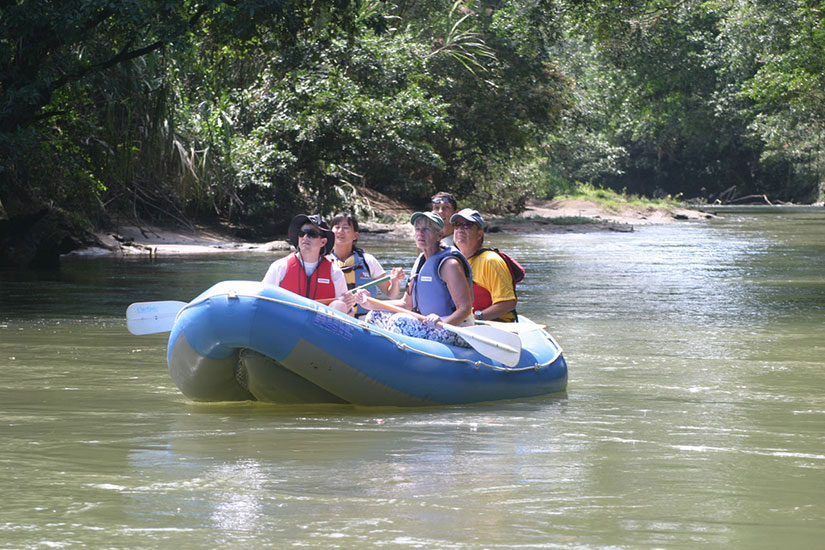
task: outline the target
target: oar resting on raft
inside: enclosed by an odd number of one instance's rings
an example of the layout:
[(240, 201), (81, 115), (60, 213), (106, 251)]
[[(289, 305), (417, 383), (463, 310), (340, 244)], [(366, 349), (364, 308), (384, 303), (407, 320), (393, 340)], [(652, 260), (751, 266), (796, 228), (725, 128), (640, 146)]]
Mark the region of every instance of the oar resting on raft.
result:
[(506, 331), (518, 334), (530, 332), (546, 328), (546, 325), (533, 323), (532, 321), (525, 323), (521, 322), (504, 322), (489, 320), (475, 320), (476, 325), (485, 325), (494, 327)]
[[(483, 355), (508, 366), (514, 366), (518, 364), (521, 353), (521, 341), (517, 334), (501, 330), (492, 326), (482, 325), (463, 327), (456, 326), (441, 322), (436, 322), (436, 325), (456, 334), (463, 339), (474, 349)], [(385, 309), (409, 315), (423, 322), (427, 317), (395, 305), (367, 296), (366, 300), (372, 304)]]
[[(359, 290), (363, 289), (367, 289), (384, 282), (390, 280), (390, 275), (384, 275), (384, 276), (349, 290), (349, 292), (353, 294)], [(323, 304), (327, 305), (339, 298), (325, 298), (325, 299), (316, 300)]]
[[(129, 305), (126, 312), (127, 327), (130, 333), (137, 335), (143, 335), (171, 331), (178, 314), (188, 303), (180, 301), (156, 301), (154, 302), (139, 302)], [(374, 280), (349, 291), (354, 293), (358, 290), (368, 288), (391, 279), (389, 275)], [(319, 300), (320, 303), (330, 304), (334, 299)]]

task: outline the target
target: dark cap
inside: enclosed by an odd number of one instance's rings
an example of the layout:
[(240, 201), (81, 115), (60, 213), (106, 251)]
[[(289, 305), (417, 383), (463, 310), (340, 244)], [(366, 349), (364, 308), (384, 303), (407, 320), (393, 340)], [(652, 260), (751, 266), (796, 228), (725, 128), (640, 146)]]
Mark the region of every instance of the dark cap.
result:
[(482, 217), (477, 210), (472, 209), (468, 208), (464, 208), (450, 217), (450, 223), (455, 224), (457, 219), (464, 219), (470, 222), (476, 223), (482, 227), (484, 222)]
[(288, 231), (288, 240), (291, 245), (297, 248), (298, 242), (298, 234), (302, 225), (309, 223), (315, 226), (321, 231), (322, 235), (327, 241), (322, 251), (322, 255), (329, 254), (334, 245), (334, 234), (329, 228), (327, 224), (320, 215), (316, 214), (313, 215), (299, 214), (291, 220)]

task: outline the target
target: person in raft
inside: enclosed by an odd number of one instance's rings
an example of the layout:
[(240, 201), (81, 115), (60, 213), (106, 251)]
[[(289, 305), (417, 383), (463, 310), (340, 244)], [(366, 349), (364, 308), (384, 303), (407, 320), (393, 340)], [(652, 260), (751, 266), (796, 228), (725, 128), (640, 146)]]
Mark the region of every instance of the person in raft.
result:
[[(330, 258), (341, 269), (345, 276), (347, 288), (352, 289), (370, 282), (385, 275), (385, 271), (373, 255), (356, 246), (359, 235), (359, 225), (357, 219), (352, 213), (342, 212), (335, 215), (332, 220), (332, 232), (334, 236), (334, 244)], [(393, 267), (390, 274), (390, 280), (377, 285), (387, 298), (396, 299), (400, 294), (400, 286), (405, 277), (403, 267)], [(369, 312), (359, 305), (355, 317), (362, 317)], [(369, 289), (371, 296), (376, 296), (375, 286)]]
[(334, 299), (329, 305), (334, 309), (348, 314), (355, 307), (355, 296), (348, 292), (344, 272), (326, 256), (332, 248), (334, 237), (328, 226), (321, 216), (300, 214), (291, 219), (288, 231), (288, 240), (297, 251), (272, 263), (261, 282), (280, 287), (314, 300)]
[(441, 244), (445, 246), (454, 246), (454, 234), (453, 227), (450, 221), (451, 216), (457, 211), (457, 202), (455, 198), (452, 194), (445, 192), (437, 192), (431, 199), (432, 203), (432, 211), (438, 215), (442, 219), (444, 226), (441, 232)]
[(426, 317), (424, 322), (406, 314), (383, 311), (380, 305), (365, 301), (368, 294), (364, 289), (357, 292), (358, 303), (372, 311), (366, 316), (366, 321), (388, 331), (432, 340), (450, 345), (468, 347), (464, 339), (454, 333), (435, 325), (437, 321), (459, 326), (473, 324), (471, 313), (472, 299), (471, 287), (472, 275), (469, 264), (457, 249), (440, 245), (443, 222), (435, 212), (416, 212), (411, 216), (416, 246), (420, 253), (414, 264), (405, 294), (402, 298), (388, 301), (394, 305), (417, 312)]
[(517, 301), (513, 279), (507, 264), (499, 254), (492, 250), (483, 248), (484, 233), (482, 217), (476, 210), (465, 208), (450, 217), (453, 225), (456, 245), (469, 262), (473, 272), (473, 317), (478, 320), (491, 320), (513, 322), (517, 319), (515, 312)]

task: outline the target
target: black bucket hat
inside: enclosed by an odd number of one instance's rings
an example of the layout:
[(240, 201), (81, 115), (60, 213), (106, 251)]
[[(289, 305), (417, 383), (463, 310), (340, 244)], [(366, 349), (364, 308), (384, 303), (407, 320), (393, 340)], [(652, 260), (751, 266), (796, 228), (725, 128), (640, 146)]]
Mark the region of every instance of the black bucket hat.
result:
[(316, 214), (312, 215), (299, 214), (291, 220), (288, 231), (288, 238), (289, 242), (292, 246), (297, 248), (299, 231), (302, 225), (309, 223), (318, 228), (321, 232), (323, 237), (327, 239), (326, 245), (322, 251), (323, 255), (329, 254), (334, 245), (334, 235), (327, 224), (320, 215)]

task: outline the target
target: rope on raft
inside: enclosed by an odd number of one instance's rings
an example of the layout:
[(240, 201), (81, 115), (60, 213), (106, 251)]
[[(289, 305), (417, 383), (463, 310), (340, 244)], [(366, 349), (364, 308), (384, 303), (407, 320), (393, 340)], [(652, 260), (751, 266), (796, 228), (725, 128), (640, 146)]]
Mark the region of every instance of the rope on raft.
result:
[(475, 359), (467, 359), (452, 357), (447, 357), (421, 350), (399, 341), (391, 336), (391, 333), (385, 333), (365, 321), (343, 316), (344, 315), (329, 308), (321, 309), (322, 304), (307, 305), (256, 294), (240, 294), (234, 291), (229, 291), (224, 293), (211, 295), (191, 302), (184, 306), (178, 313), (176, 319), (187, 309), (195, 306), (214, 298), (226, 297), (230, 299), (247, 298), (262, 300), (310, 311), (330, 317), (347, 324), (364, 329), (374, 334), (382, 337), (392, 342), (401, 349), (405, 349), (431, 358), (453, 362), (470, 364), (477, 369), (480, 365), (498, 371), (514, 372), (536, 370), (548, 366), (557, 360), (562, 351), (549, 334), (545, 334), (554, 345), (556, 352), (552, 359), (544, 363), (535, 363), (531, 365), (520, 367), (510, 367), (495, 365)]

